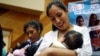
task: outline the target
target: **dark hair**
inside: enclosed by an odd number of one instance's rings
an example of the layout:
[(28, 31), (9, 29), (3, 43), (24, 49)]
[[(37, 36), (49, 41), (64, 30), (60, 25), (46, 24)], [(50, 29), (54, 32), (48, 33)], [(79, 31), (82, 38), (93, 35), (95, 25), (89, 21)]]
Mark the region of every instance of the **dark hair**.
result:
[(82, 18), (84, 20), (82, 16), (80, 15), (78, 15), (76, 19), (76, 21), (77, 23), (79, 19)]
[(100, 20), (96, 20), (95, 25), (95, 26), (99, 25)]
[(3, 41), (3, 35), (1, 25), (0, 26), (0, 41)]
[(40, 30), (40, 34), (42, 32), (43, 28), (42, 23), (38, 22), (40, 21), (35, 20), (27, 22), (24, 26), (24, 33), (26, 33), (26, 29), (30, 26), (34, 28), (38, 31)]
[(52, 2), (48, 4), (46, 12), (47, 16), (49, 16), (49, 9), (53, 6), (51, 5), (56, 5), (57, 6), (63, 10), (66, 11), (67, 7), (61, 2), (59, 1), (52, 1)]
[(52, 30), (55, 31), (58, 29), (57, 27), (52, 24)]
[[(97, 20), (97, 18), (96, 14), (92, 13), (90, 16), (89, 21), (89, 26), (88, 24), (89, 27), (94, 25), (92, 25), (93, 21), (92, 23), (91, 20), (95, 15)], [(94, 23), (95, 23), (95, 22), (94, 21)]]
[(3, 35), (1, 25), (0, 26), (0, 55), (2, 55), (2, 51), (3, 45)]
[(82, 36), (83, 38), (82, 34), (73, 30), (68, 32), (64, 35), (65, 39), (64, 42), (68, 47), (70, 49), (74, 49), (81, 48), (83, 43), (83, 41)]
[[(47, 16), (49, 16), (49, 9), (53, 6), (51, 5), (55, 5), (65, 11), (66, 11), (67, 7), (60, 1), (53, 1), (48, 4), (46, 12)], [(58, 29), (56, 26), (52, 25), (52, 30), (54, 31)]]

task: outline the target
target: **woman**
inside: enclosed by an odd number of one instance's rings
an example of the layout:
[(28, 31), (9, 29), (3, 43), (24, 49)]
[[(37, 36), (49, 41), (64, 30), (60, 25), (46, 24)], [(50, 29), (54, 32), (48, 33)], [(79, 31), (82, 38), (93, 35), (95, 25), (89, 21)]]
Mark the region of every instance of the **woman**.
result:
[(90, 15), (89, 22), (88, 28), (89, 27), (95, 26), (95, 23), (97, 19), (97, 15), (93, 13)]
[(95, 25), (97, 29), (92, 31), (90, 31), (91, 43), (92, 43), (93, 51), (100, 51), (100, 31), (99, 26), (100, 24), (100, 20), (96, 20)]
[[(24, 33), (27, 35), (28, 39), (26, 42), (24, 42), (20, 48), (23, 47), (27, 50), (24, 51), (26, 52), (25, 56), (33, 56), (36, 51), (38, 48), (38, 47), (40, 44), (42, 40), (41, 35), (41, 33), (43, 29), (42, 25), (39, 21), (35, 20), (27, 22), (24, 26)], [(28, 48), (26, 44), (29, 44), (29, 46)], [(32, 49), (32, 47), (33, 47), (33, 48)]]
[[(69, 22), (68, 18), (67, 14), (68, 16), (68, 12), (66, 6), (60, 2), (54, 1), (56, 2), (51, 2), (47, 7), (47, 12), (46, 10), (47, 15), (50, 19), (53, 25), (53, 31), (51, 31), (46, 34), (45, 33), (44, 39), (36, 53), (35, 56), (91, 56), (92, 52), (90, 40), (88, 33), (88, 29), (86, 28), (84, 28), (84, 29), (78, 26), (74, 25), (73, 25)], [(82, 47), (80, 50), (79, 48), (75, 50), (70, 50), (66, 48), (67, 49), (63, 48), (54, 48), (49, 46), (55, 41), (63, 42), (64, 41), (64, 37), (63, 39), (65, 33), (71, 30), (74, 30), (79, 32), (83, 34), (83, 40), (84, 42)]]
[[(42, 25), (39, 21), (35, 20), (27, 22), (24, 26), (24, 32), (28, 38), (28, 40), (26, 41), (21, 45), (20, 46), (18, 49), (14, 50), (13, 55), (16, 56), (33, 56), (36, 51), (38, 48), (42, 40), (41, 33), (43, 29)], [(10, 55), (9, 54), (9, 56), (10, 56)]]

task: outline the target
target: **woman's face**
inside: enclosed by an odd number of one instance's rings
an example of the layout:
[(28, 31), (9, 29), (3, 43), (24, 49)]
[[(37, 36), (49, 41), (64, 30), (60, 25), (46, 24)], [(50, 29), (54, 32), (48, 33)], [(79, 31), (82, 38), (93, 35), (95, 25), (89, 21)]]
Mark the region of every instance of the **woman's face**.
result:
[(94, 14), (92, 19), (91, 17), (91, 22), (95, 22), (97, 20), (97, 16), (95, 15)]
[(50, 19), (54, 26), (55, 26), (59, 29), (62, 30), (66, 30), (69, 24), (69, 21), (67, 15), (67, 9), (65, 12), (64, 10), (60, 8), (55, 5), (51, 5), (53, 6), (49, 9), (49, 15)]
[(39, 33), (34, 27), (30, 26), (28, 28), (27, 26), (26, 32), (27, 36), (33, 43), (37, 41), (40, 37), (39, 36), (40, 34)]

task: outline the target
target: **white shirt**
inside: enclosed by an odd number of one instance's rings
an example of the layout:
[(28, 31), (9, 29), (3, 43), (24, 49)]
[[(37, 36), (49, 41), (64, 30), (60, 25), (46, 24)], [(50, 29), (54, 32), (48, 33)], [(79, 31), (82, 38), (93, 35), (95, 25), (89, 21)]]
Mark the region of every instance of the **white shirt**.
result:
[[(83, 34), (83, 43), (82, 48), (79, 49), (79, 48), (75, 50), (78, 55), (79, 56), (91, 56), (92, 55), (92, 51), (90, 39), (89, 33), (89, 29), (85, 27), (81, 27), (74, 25), (72, 26), (74, 26), (73, 30), (77, 31)], [(53, 42), (58, 40), (58, 31), (51, 31), (46, 34), (44, 36), (43, 42), (41, 44), (34, 56), (36, 56), (41, 53), (44, 49), (48, 48), (51, 44)]]

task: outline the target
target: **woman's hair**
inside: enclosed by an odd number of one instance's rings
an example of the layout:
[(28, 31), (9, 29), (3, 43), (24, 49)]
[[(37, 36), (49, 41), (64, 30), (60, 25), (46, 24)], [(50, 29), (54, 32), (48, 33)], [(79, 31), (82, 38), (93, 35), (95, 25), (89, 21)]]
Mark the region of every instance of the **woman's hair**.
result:
[(68, 47), (70, 49), (74, 49), (81, 48), (83, 43), (83, 38), (82, 40), (83, 35), (80, 33), (76, 31), (73, 30), (68, 32), (64, 35), (65, 38), (64, 42)]
[(78, 15), (76, 19), (76, 22), (78, 22), (78, 20), (82, 18), (84, 20), (82, 16), (80, 15)]
[(67, 8), (62, 2), (58, 1), (52, 1), (52, 2), (48, 4), (46, 12), (47, 16), (49, 16), (49, 9), (53, 6), (51, 5), (55, 5), (65, 11), (66, 11)]
[[(89, 22), (89, 26), (88, 24), (89, 27), (94, 25), (92, 25), (93, 22), (91, 22), (91, 18), (92, 20), (95, 15), (97, 20), (97, 15), (93, 13), (90, 15)], [(94, 23), (95, 23), (96, 22), (94, 22)]]
[(100, 20), (96, 20), (95, 25), (95, 26), (99, 25), (100, 21)]
[(34, 28), (38, 31), (40, 30), (40, 34), (42, 32), (43, 28), (42, 23), (38, 22), (40, 21), (34, 20), (32, 21), (27, 22), (24, 26), (24, 33), (26, 33), (26, 29), (29, 27), (33, 27)]
[[(67, 10), (67, 7), (60, 1), (52, 1), (52, 2), (48, 4), (46, 12), (46, 13), (49, 18), (49, 9), (54, 5), (60, 8), (65, 11)], [(54, 31), (58, 29), (56, 26), (52, 25), (52, 30)]]

